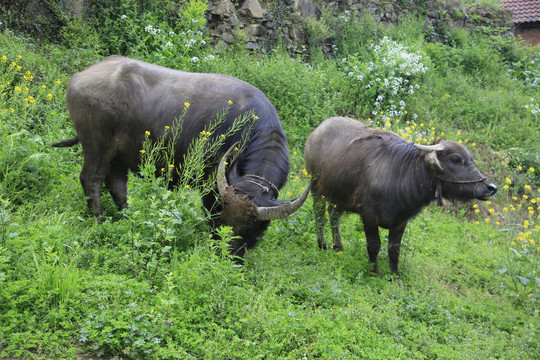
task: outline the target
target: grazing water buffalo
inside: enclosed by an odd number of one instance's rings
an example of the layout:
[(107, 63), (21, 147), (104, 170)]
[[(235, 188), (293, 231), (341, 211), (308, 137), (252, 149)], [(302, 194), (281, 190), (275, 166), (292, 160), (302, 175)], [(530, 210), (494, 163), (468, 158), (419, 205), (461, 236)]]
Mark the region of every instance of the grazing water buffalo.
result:
[(307, 171), (312, 175), (312, 192), (317, 228), (318, 245), (322, 248), (326, 248), (323, 229), (325, 218), (325, 201), (331, 203), (329, 216), (335, 250), (343, 250), (340, 232), (340, 219), (345, 211), (359, 214), (364, 225), (370, 263), (374, 263), (374, 271), (378, 274), (377, 258), (380, 248), (379, 226), (389, 230), (389, 243), (388, 248), (389, 264), (392, 271), (398, 275), (398, 264), (402, 235), (409, 219), (416, 215), (434, 199), (441, 205), (443, 199), (467, 200), (472, 199), (484, 200), (496, 193), (497, 187), (477, 170), (469, 153), (464, 146), (452, 141), (441, 141), (435, 145), (413, 145), (392, 132), (372, 128), (355, 120), (341, 117), (334, 117), (324, 121), (308, 137), (305, 148), (305, 162)]
[[(222, 157), (220, 169), (225, 169), (225, 152), (244, 137), (242, 148), (218, 181), (223, 201), (219, 201), (213, 192), (203, 196), (203, 206), (212, 213), (211, 225), (215, 227), (224, 224), (232, 226), (236, 235), (241, 237), (231, 245), (233, 253), (241, 257), (246, 249), (255, 245), (257, 237), (267, 229), (270, 220), (287, 216), (299, 208), (307, 196), (309, 188), (295, 201), (278, 201), (278, 192), (285, 184), (289, 169), (289, 163), (286, 136), (273, 105), (260, 90), (240, 80), (225, 75), (192, 73), (174, 70), (119, 56), (112, 56), (72, 76), (67, 88), (66, 101), (77, 136), (52, 145), (57, 147), (72, 146), (80, 142), (85, 161), (79, 178), (88, 200), (88, 206), (99, 218), (102, 214), (100, 199), (101, 186), (105, 183), (119, 209), (127, 208), (127, 188), (128, 170), (137, 171), (140, 163), (140, 151), (146, 135), (155, 140), (162, 135), (167, 127), (172, 127), (175, 120), (183, 116), (182, 130), (174, 145), (174, 167), (180, 169), (192, 141), (216, 123), (217, 113), (229, 108), (224, 121), (218, 124), (209, 139), (222, 141), (221, 147), (210, 156), (205, 165), (204, 181), (215, 175)], [(234, 120), (247, 115), (253, 114), (237, 131), (232, 131)], [(173, 187), (179, 178), (173, 177)]]

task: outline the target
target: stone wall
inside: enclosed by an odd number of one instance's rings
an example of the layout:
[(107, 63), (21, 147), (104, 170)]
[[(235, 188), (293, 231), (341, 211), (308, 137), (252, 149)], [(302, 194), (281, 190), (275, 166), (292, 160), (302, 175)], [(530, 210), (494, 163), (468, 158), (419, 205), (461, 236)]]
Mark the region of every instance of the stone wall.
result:
[[(325, 12), (344, 13), (350, 16), (366, 12), (370, 13), (379, 21), (390, 24), (397, 24), (402, 17), (411, 14), (417, 14), (426, 17), (428, 25), (437, 25), (443, 22), (452, 26), (500, 25), (510, 26), (510, 13), (504, 10), (497, 12), (480, 8), (465, 8), (452, 0), (442, 2), (437, 0), (402, 0), (398, 1), (378, 0), (341, 0), (333, 1), (311, 0), (209, 0), (209, 9), (207, 15), (208, 25), (212, 42), (218, 46), (226, 47), (234, 43), (244, 44), (247, 49), (269, 49), (279, 38), (290, 51), (309, 49), (305, 23), (305, 18), (319, 19)], [(440, 40), (435, 36), (434, 40)]]

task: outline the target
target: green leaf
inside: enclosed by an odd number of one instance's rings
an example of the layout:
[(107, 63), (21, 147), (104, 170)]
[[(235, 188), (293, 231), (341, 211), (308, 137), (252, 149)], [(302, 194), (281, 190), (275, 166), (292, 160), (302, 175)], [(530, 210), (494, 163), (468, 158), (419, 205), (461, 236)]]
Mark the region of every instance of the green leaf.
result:
[(530, 283), (530, 279), (524, 277), (518, 276), (517, 277), (520, 282), (524, 287), (528, 285)]

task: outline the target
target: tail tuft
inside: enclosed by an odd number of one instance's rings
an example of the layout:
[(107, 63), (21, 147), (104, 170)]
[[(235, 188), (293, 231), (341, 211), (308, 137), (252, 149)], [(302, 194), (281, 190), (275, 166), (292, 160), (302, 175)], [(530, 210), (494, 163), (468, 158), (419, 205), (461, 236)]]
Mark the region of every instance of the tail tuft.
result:
[(70, 147), (75, 145), (79, 143), (79, 139), (78, 137), (74, 137), (76, 138), (67, 139), (51, 144), (51, 146), (56, 147)]

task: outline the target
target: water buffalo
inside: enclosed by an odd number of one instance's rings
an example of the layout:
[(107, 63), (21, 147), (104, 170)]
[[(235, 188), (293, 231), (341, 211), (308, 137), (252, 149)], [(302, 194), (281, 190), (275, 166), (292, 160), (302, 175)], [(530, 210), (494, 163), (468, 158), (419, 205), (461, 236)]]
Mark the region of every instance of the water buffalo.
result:
[(416, 215), (433, 200), (437, 200), (440, 205), (444, 199), (464, 200), (475, 199), (485, 200), (496, 193), (497, 187), (478, 171), (469, 152), (459, 143), (443, 140), (434, 145), (418, 145), (409, 143), (396, 134), (389, 131), (371, 128), (367, 125), (352, 119), (341, 117), (334, 117), (324, 121), (309, 135), (305, 147), (305, 162), (307, 171), (312, 175), (312, 191), (317, 228), (317, 238), (320, 248), (326, 248), (324, 237), (325, 201), (330, 203), (329, 216), (335, 250), (343, 250), (340, 232), (340, 219), (345, 211), (359, 214), (364, 225), (370, 263), (374, 263), (374, 271), (378, 274), (377, 258), (380, 248), (379, 227), (389, 229), (388, 246), (389, 265), (392, 272), (398, 274), (398, 263), (402, 236), (409, 219)]
[[(220, 179), (223, 202), (218, 199), (214, 191), (203, 196), (203, 206), (213, 214), (211, 224), (214, 228), (222, 224), (230, 225), (240, 238), (231, 245), (233, 253), (241, 257), (247, 248), (254, 246), (258, 237), (267, 229), (270, 220), (287, 216), (299, 208), (308, 195), (308, 189), (295, 201), (278, 201), (278, 192), (287, 181), (289, 163), (286, 136), (274, 107), (265, 95), (257, 88), (240, 80), (220, 74), (191, 73), (170, 69), (120, 56), (111, 56), (72, 76), (67, 88), (66, 101), (77, 137), (52, 144), (57, 147), (72, 146), (80, 142), (83, 152), (84, 162), (80, 176), (81, 184), (88, 199), (88, 206), (96, 216), (101, 217), (100, 191), (104, 182), (119, 209), (127, 208), (127, 190), (128, 170), (137, 171), (141, 160), (140, 152), (146, 135), (155, 141), (183, 115), (182, 131), (174, 143), (174, 167), (180, 169), (192, 141), (205, 132), (211, 140), (222, 142), (218, 150), (206, 160), (203, 180), (207, 180), (216, 174), (221, 158), (227, 150), (243, 139), (242, 149), (230, 164), (224, 179)], [(216, 120), (218, 111), (222, 113), (227, 107), (226, 119), (217, 125), (211, 135), (208, 130)], [(232, 131), (234, 120), (246, 115), (250, 117), (237, 131)], [(179, 180), (174, 176), (172, 186)], [(224, 169), (225, 158), (221, 162)]]

